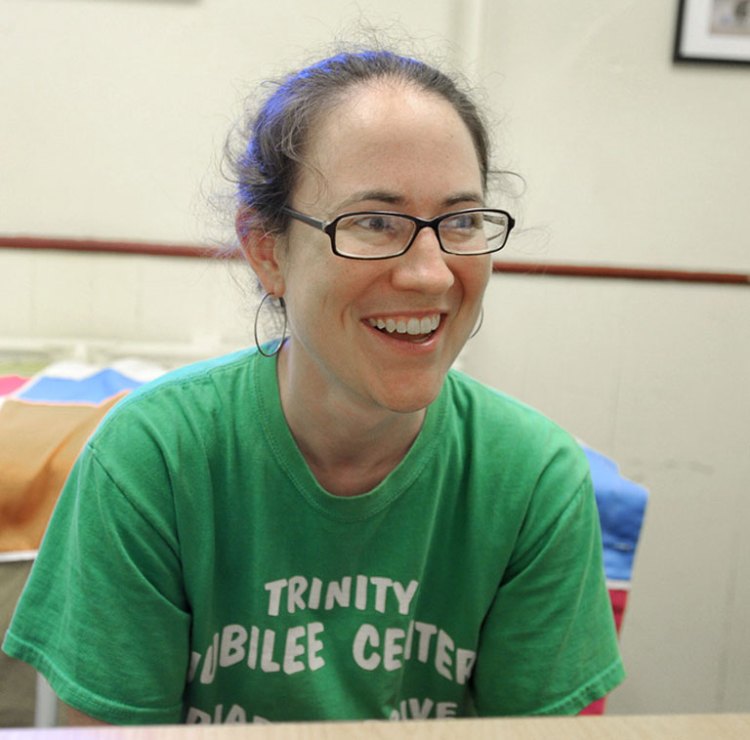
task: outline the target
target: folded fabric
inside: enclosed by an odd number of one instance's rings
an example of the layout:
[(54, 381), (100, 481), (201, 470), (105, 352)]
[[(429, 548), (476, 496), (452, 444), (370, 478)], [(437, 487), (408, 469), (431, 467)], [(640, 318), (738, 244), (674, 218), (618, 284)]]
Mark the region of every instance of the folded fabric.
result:
[(123, 390), (131, 390), (139, 386), (139, 382), (112, 370), (102, 370), (82, 380), (51, 377), (42, 377), (17, 394), (17, 398), (28, 401), (54, 401), (60, 403), (69, 402), (86, 402), (97, 404)]
[(635, 554), (641, 531), (648, 499), (648, 492), (645, 488), (622, 476), (615, 462), (609, 458), (587, 446), (582, 445), (589, 462), (600, 519), (602, 532), (605, 571), (608, 580), (627, 582), (631, 580)]
[(131, 390), (165, 372), (161, 367), (131, 360), (118, 362), (109, 367), (102, 368), (82, 363), (62, 362), (51, 365), (35, 376), (15, 394), (16, 398), (28, 401), (38, 401), (62, 403), (89, 403), (98, 404), (119, 393)]
[(37, 549), (58, 496), (74, 462), (88, 438), (106, 413), (128, 392), (164, 372), (162, 367), (135, 360), (123, 360), (106, 367), (77, 362), (59, 362), (48, 366), (28, 380), (15, 376), (7, 376), (1, 388), (6, 390), (0, 409), (0, 552), (31, 550)]
[(0, 552), (37, 549), (58, 496), (74, 462), (89, 436), (110, 409), (125, 393), (115, 396), (98, 405), (72, 404), (68, 405), (32, 403), (11, 398), (6, 400), (0, 410)]

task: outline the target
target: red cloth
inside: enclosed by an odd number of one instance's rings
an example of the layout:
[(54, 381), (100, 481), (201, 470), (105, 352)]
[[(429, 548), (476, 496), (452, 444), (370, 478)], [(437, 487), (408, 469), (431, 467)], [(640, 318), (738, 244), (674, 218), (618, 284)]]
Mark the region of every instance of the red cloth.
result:
[[(618, 636), (621, 628), (628, 597), (628, 590), (622, 589), (614, 589), (609, 589), (609, 594), (612, 605), (614, 618)], [(604, 714), (606, 703), (606, 697), (603, 697), (587, 707), (579, 714), (583, 715), (600, 715)]]
[(616, 627), (619, 635), (621, 628), (627, 601), (629, 591), (624, 589), (610, 589), (609, 593), (612, 604)]
[(28, 378), (15, 375), (7, 375), (5, 376), (0, 376), (0, 396), (5, 396), (10, 394), (25, 384), (28, 380)]

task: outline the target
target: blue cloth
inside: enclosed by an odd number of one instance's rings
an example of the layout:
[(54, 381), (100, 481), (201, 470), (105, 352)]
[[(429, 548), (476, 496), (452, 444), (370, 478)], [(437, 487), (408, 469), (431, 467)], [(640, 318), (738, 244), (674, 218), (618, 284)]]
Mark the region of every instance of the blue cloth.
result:
[(623, 477), (614, 461), (587, 446), (582, 445), (589, 462), (601, 524), (604, 554), (604, 564), (607, 580), (631, 581), (634, 557), (640, 534), (648, 498), (648, 491), (641, 486)]
[(28, 401), (56, 403), (91, 403), (98, 404), (125, 390), (131, 390), (140, 386), (142, 382), (112, 369), (105, 369), (80, 379), (76, 379), (48, 376), (42, 376), (30, 384), (18, 394), (17, 398)]

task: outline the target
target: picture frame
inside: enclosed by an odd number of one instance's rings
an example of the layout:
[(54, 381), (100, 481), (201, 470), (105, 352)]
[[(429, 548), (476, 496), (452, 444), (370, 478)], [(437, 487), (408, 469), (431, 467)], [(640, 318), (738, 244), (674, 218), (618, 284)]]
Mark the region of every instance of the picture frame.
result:
[(678, 14), (673, 56), (673, 61), (679, 63), (750, 64), (750, 0), (679, 0)]

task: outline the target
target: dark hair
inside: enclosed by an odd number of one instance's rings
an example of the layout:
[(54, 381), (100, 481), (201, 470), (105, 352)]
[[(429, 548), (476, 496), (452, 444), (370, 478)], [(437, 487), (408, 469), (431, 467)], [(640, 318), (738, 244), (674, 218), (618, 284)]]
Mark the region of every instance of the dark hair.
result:
[(259, 111), (246, 130), (246, 145), (232, 164), (238, 188), (239, 208), (251, 210), (254, 220), (270, 231), (284, 231), (288, 218), (281, 210), (289, 202), (311, 132), (322, 116), (338, 104), (353, 87), (367, 82), (385, 79), (399, 81), (440, 96), (452, 105), (466, 125), (472, 137), (478, 158), (484, 187), (486, 188), (489, 171), (489, 139), (486, 126), (476, 105), (454, 80), (439, 70), (419, 60), (384, 50), (341, 53), (318, 62), (284, 78), (262, 104)]

